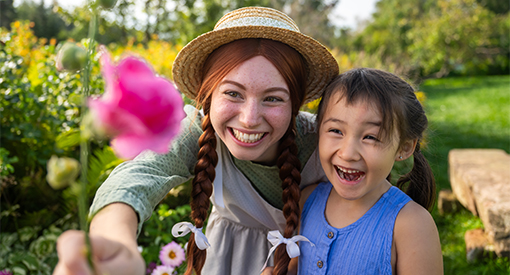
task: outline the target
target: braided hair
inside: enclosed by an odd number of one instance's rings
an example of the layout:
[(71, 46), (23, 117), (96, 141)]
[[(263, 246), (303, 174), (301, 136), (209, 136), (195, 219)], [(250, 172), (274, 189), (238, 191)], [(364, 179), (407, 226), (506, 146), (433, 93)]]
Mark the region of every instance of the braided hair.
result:
[[(265, 39), (250, 39), (237, 40), (224, 45), (212, 52), (204, 64), (203, 71), (202, 84), (196, 98), (197, 106), (203, 108), (204, 114), (202, 125), (203, 133), (199, 140), (200, 149), (198, 155), (198, 161), (195, 167), (195, 176), (192, 183), (191, 204), (191, 217), (197, 228), (201, 228), (207, 218), (215, 173), (215, 169), (218, 159), (216, 149), (216, 142), (215, 131), (212, 125), (209, 113), (211, 106), (212, 93), (223, 78), (231, 71), (244, 62), (256, 56), (262, 56), (269, 60), (278, 70), (286, 82), (289, 88), (292, 106), (291, 122), (279, 145), (279, 156), (276, 162), (280, 170), (279, 176), (282, 181), (283, 194), (281, 199), (284, 203), (283, 212), (286, 222), (284, 237), (290, 238), (298, 226), (300, 213), (299, 206), (300, 191), (299, 186), (301, 178), (300, 172), (301, 166), (297, 153), (295, 119), (304, 100), (307, 75), (305, 62), (300, 54), (288, 45), (276, 41)], [(188, 265), (185, 275), (191, 275), (193, 270), (200, 275), (206, 259), (206, 251), (197, 248), (194, 241), (194, 234), (191, 235), (187, 251)], [(286, 274), (290, 257), (286, 254), (284, 245), (280, 245), (275, 254), (275, 274)]]

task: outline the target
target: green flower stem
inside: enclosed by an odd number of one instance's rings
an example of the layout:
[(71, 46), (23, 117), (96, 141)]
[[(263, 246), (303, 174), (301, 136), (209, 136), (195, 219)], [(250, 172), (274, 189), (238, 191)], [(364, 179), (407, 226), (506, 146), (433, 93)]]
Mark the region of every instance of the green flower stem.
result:
[[(92, 261), (92, 248), (89, 235), (89, 228), (87, 216), (88, 205), (87, 196), (87, 185), (88, 181), (87, 177), (89, 150), (89, 140), (86, 138), (81, 138), (80, 143), (80, 161), (82, 169), (80, 180), (80, 191), (78, 197), (78, 202), (80, 227), (85, 233), (86, 255), (89, 265), (92, 270), (93, 274), (97, 274)], [(87, 55), (87, 62), (83, 74), (83, 85), (82, 102), (80, 120), (82, 122), (88, 110), (87, 103), (89, 95), (89, 87), (90, 89), (89, 81), (92, 64), (91, 57), (94, 53), (94, 40), (97, 22), (96, 9), (92, 8), (91, 18), (89, 28), (89, 37)]]

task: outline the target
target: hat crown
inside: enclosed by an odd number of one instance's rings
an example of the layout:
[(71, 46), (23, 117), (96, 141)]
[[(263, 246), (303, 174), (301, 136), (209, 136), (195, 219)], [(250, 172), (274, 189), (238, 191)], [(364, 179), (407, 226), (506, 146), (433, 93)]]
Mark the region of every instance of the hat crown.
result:
[(299, 28), (289, 16), (277, 10), (261, 7), (248, 7), (235, 10), (223, 16), (217, 23), (213, 29), (216, 30), (234, 27), (258, 26), (267, 27), (274, 27), (286, 29), (293, 31), (300, 32)]

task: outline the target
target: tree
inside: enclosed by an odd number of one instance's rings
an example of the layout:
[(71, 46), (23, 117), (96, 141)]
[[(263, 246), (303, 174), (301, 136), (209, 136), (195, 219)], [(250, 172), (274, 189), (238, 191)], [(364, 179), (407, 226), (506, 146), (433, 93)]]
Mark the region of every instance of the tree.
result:
[(476, 72), (481, 73), (489, 73), (493, 71), (501, 73), (508, 69), (509, 46), (510, 18), (508, 14), (496, 14), (480, 5), (474, 0), (438, 0), (437, 5), (430, 9), (427, 17), (415, 22), (413, 29), (407, 33), (407, 38), (414, 43), (407, 48), (413, 62), (420, 65), (424, 76), (442, 77), (447, 75), (451, 72), (463, 74)]
[(7, 28), (5, 29), (10, 29), (10, 23), (13, 22), (16, 17), (16, 12), (13, 5), (13, 0), (1, 0), (0, 3), (0, 27)]
[(16, 9), (16, 17), (11, 19), (12, 21), (17, 20), (26, 20), (30, 21), (34, 23), (33, 31), (36, 36), (41, 38), (43, 37), (48, 39), (55, 38), (59, 38), (60, 33), (66, 31), (66, 27), (65, 23), (57, 14), (53, 12), (53, 4), (47, 7), (44, 6), (44, 1), (42, 1), (38, 4), (34, 2), (28, 1), (23, 1)]
[(356, 58), (356, 66), (378, 67), (415, 79), (426, 77), (442, 77), (451, 74), (482, 74), (507, 73), (509, 66), (509, 48), (510, 18), (508, 13), (495, 13), (476, 2), (481, 0), (380, 0), (377, 4), (373, 19), (364, 30), (354, 36), (352, 40), (353, 45), (350, 54)]

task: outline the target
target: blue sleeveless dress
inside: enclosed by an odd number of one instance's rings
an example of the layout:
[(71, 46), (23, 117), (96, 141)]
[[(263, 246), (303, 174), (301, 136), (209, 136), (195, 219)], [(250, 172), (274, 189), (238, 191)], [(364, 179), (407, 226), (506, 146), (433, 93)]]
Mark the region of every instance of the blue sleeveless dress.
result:
[(396, 218), (402, 207), (412, 199), (399, 189), (393, 186), (357, 221), (343, 228), (336, 228), (329, 225), (324, 215), (327, 200), (332, 188), (331, 182), (324, 182), (319, 184), (306, 201), (302, 213), (300, 234), (308, 238), (316, 246), (312, 247), (308, 242), (300, 242), (300, 250), (298, 274), (340, 274), (344, 275), (351, 274), (392, 274), (391, 259), (391, 250), (393, 238), (393, 231)]

